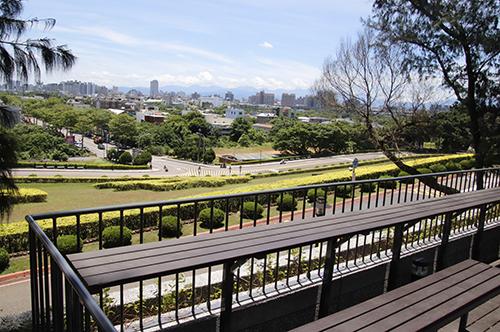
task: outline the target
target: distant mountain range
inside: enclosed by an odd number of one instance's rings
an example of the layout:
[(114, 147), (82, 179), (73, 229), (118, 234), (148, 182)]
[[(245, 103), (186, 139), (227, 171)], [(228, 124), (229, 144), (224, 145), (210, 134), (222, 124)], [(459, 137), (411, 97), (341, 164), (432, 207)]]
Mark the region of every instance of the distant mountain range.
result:
[[(312, 94), (308, 89), (283, 90), (283, 89), (274, 90), (258, 89), (253, 87), (245, 86), (230, 89), (216, 86), (205, 87), (196, 85), (186, 87), (171, 85), (158, 88), (164, 92), (169, 92), (173, 91), (176, 92), (182, 91), (186, 93), (186, 95), (190, 95), (195, 92), (199, 93), (202, 96), (215, 95), (215, 94), (219, 95), (223, 98), (228, 91), (231, 91), (234, 95), (235, 99), (247, 98), (263, 90), (267, 93), (274, 93), (276, 99), (281, 99), (282, 93), (294, 93), (297, 98)], [(148, 95), (150, 91), (150, 87), (119, 87), (120, 92), (126, 93), (131, 90), (134, 89)]]

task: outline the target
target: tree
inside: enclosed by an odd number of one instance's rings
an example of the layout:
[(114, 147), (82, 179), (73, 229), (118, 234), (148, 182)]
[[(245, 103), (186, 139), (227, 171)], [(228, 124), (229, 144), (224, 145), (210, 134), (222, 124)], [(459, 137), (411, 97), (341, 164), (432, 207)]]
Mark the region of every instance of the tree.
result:
[[(406, 57), (406, 65), (424, 74), (438, 74), (442, 79), (443, 85), (452, 90), (456, 98), (467, 110), (470, 120), (470, 128), (478, 166), (482, 167), (493, 162), (488, 156), (498, 157), (498, 137), (500, 122), (498, 118), (499, 110), (499, 102), (498, 98), (500, 89), (498, 82), (500, 72), (500, 29), (499, 25), (500, 3), (495, 0), (446, 0), (440, 1), (418, 0), (376, 0), (373, 7), (373, 17), (366, 23), (377, 30), (381, 41), (388, 43), (397, 43), (402, 46)], [(481, 178), (477, 186), (482, 187)]]
[(209, 136), (211, 129), (211, 125), (202, 117), (195, 117), (188, 123), (188, 127), (191, 132), (196, 134), (200, 132), (205, 136)]
[(238, 141), (243, 134), (247, 134), (252, 127), (252, 125), (250, 121), (240, 116), (236, 117), (229, 127), (231, 131), (229, 135), (230, 140), (234, 142), (238, 142)]
[(204, 163), (211, 163), (216, 159), (216, 155), (214, 150), (211, 148), (209, 148), (205, 153), (204, 159)]
[(15, 152), (17, 149), (15, 136), (2, 127), (0, 127), (0, 156), (2, 156), (0, 159), (0, 220), (4, 218), (4, 216), (9, 214), (12, 208), (12, 204), (10, 198), (10, 196), (15, 194), (18, 189), (12, 177), (11, 169), (15, 167), (17, 163), (17, 160)]
[(41, 20), (36, 18), (25, 20), (19, 19), (23, 7), (22, 0), (1, 0), (0, 5), (0, 52), (1, 56), (0, 75), (0, 79), (10, 82), (16, 76), (22, 81), (26, 82), (31, 74), (34, 74), (36, 80), (40, 79), (41, 71), (39, 61), (43, 64), (47, 72), (57, 69), (68, 70), (75, 64), (77, 58), (72, 53), (66, 46), (52, 46), (52, 40), (47, 38), (22, 40), (22, 36), (34, 25), (38, 23), (44, 23), (46, 29), (52, 28), (56, 23), (55, 19), (45, 19)]
[(133, 117), (132, 117), (127, 114), (124, 113), (114, 116), (109, 123), (110, 132), (112, 133), (116, 141), (125, 144), (129, 141), (133, 140), (137, 133), (137, 126), (136, 122)]
[[(321, 78), (316, 81), (312, 89), (320, 103), (340, 111), (348, 110), (356, 113), (362, 118), (371, 141), (379, 149), (394, 163), (402, 170), (410, 174), (418, 174), (417, 170), (401, 161), (392, 149), (398, 151), (402, 136), (402, 132), (408, 127), (418, 125), (421, 118), (419, 114), (424, 111), (424, 105), (428, 100), (430, 92), (417, 82), (412, 82), (408, 73), (403, 66), (404, 59), (395, 45), (384, 47), (377, 44), (373, 30), (365, 29), (355, 42), (348, 40), (343, 40), (335, 57), (327, 58), (324, 64)], [(375, 119), (382, 113), (388, 113), (391, 119), (391, 125), (380, 128), (375, 124)], [(410, 97), (413, 103), (402, 103), (401, 100)]]

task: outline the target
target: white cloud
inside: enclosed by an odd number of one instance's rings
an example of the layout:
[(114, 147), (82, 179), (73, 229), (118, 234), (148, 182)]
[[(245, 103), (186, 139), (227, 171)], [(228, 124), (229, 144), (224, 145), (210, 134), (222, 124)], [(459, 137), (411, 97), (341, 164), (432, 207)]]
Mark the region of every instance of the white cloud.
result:
[(263, 42), (265, 43), (262, 43), (259, 45), (265, 48), (273, 48), (273, 45), (267, 42)]

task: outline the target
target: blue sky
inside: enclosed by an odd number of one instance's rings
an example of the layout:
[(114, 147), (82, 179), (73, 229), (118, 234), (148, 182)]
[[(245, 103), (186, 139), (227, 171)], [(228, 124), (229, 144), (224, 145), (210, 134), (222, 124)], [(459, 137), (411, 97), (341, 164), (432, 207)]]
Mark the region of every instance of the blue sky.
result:
[(320, 69), (325, 58), (334, 53), (341, 38), (355, 35), (363, 28), (359, 18), (365, 18), (370, 14), (371, 2), (366, 0), (335, 1), (257, 0), (219, 0), (199, 1), (191, 0), (173, 1), (151, 0), (134, 1), (126, 0), (29, 0), (24, 3), (23, 18), (54, 18), (58, 21), (51, 31), (43, 31), (42, 26), (29, 32), (28, 37), (48, 37), (56, 40), (56, 44), (66, 44), (79, 59), (76, 66), (68, 73), (43, 74), (44, 83), (58, 82), (72, 79), (109, 86), (148, 86), (151, 80), (158, 79), (160, 86), (172, 85), (189, 86), (193, 85), (230, 87), (251, 86), (257, 89), (307, 89), (320, 74)]

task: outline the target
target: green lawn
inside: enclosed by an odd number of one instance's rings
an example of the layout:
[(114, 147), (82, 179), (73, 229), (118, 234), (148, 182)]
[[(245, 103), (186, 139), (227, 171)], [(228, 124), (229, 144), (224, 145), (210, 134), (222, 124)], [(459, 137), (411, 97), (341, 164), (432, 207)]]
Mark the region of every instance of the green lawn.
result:
[[(218, 191), (222, 188), (197, 188), (166, 192), (156, 192), (143, 190), (122, 192), (109, 189), (99, 190), (94, 188), (91, 183), (57, 183), (53, 184), (41, 183), (34, 183), (17, 185), (21, 188), (34, 188), (42, 190), (48, 193), (47, 202), (37, 203), (19, 204), (15, 206), (8, 220), (2, 222), (12, 222), (23, 221), (26, 215), (49, 212), (70, 210), (94, 207), (157, 201), (168, 200), (209, 192)], [(1, 275), (29, 269), (29, 260), (27, 256), (11, 258), (9, 268), (1, 273)], [(228, 189), (280, 180), (303, 177), (305, 174), (291, 174), (278, 177), (262, 178), (253, 180), (246, 184), (237, 184), (224, 186)], [(153, 231), (144, 234), (144, 242), (158, 241), (158, 231)], [(238, 225), (240, 221), (240, 213), (230, 214), (229, 226)], [(193, 224), (184, 225), (183, 236), (193, 235)], [(95, 243), (84, 245), (84, 251), (96, 250), (99, 246)], [(270, 217), (278, 216), (280, 212), (275, 206), (271, 206)], [(197, 234), (209, 231), (197, 224)], [(139, 243), (139, 234), (134, 234), (133, 243)], [(328, 197), (328, 204), (333, 204), (333, 194)], [(251, 223), (253, 220), (243, 218), (243, 223)], [(303, 201), (299, 201), (297, 209), (302, 209)], [(263, 217), (267, 217), (267, 209), (264, 210)], [(310, 207), (306, 202), (306, 209)], [(289, 213), (284, 210), (283, 215)]]

